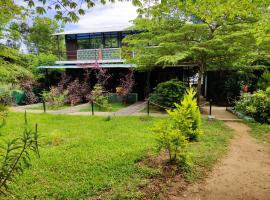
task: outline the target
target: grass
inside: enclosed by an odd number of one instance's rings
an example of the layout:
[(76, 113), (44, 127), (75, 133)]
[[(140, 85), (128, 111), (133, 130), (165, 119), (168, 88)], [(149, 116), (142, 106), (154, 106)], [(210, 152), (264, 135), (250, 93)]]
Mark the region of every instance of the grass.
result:
[(204, 119), (202, 124), (203, 134), (199, 137), (199, 142), (191, 144), (188, 148), (190, 154), (190, 158), (193, 163), (192, 167), (191, 172), (186, 174), (187, 181), (193, 181), (204, 178), (207, 174), (212, 168), (219, 158), (220, 159), (226, 152), (229, 144), (229, 140), (233, 137), (233, 131), (222, 122), (220, 121), (209, 121), (206, 119)]
[[(128, 105), (126, 105), (122, 103), (110, 103), (110, 106), (112, 107), (108, 108), (100, 107), (96, 105), (94, 105), (94, 111), (97, 112), (104, 112), (106, 111), (111, 112), (115, 112), (121, 109), (126, 107)], [(85, 108), (80, 109), (80, 112), (90, 112), (92, 111), (92, 107), (89, 103), (89, 106)]]
[[(70, 105), (56, 106), (46, 105), (46, 110), (59, 110), (70, 107)], [(34, 110), (43, 110), (43, 108), (44, 110), (43, 105), (38, 105), (40, 106), (30, 107), (27, 109)]]
[[(39, 126), (40, 142), (41, 146), (40, 150), (41, 158), (39, 159), (34, 158), (32, 162), (33, 166), (25, 171), (25, 173), (19, 177), (17, 183), (11, 189), (16, 199), (32, 199), (36, 196), (39, 199), (86, 199), (102, 192), (112, 190), (117, 193), (118, 188), (130, 190), (144, 177), (152, 174), (153, 170), (142, 168), (135, 164), (137, 160), (141, 159), (147, 149), (153, 146), (153, 136), (148, 128), (155, 120), (151, 118), (146, 119), (137, 117), (115, 117), (108, 121), (103, 117), (71, 116), (43, 114), (28, 114), (28, 119), (32, 128), (37, 121)], [(10, 139), (20, 135), (23, 130), (23, 114), (19, 113), (9, 113), (6, 126), (1, 129), (3, 137)], [(132, 195), (137, 196), (136, 190), (132, 190), (136, 192)]]
[[(25, 170), (24, 174), (18, 177), (17, 183), (11, 187), (15, 199), (32, 199), (37, 196), (40, 199), (88, 199), (96, 196), (100, 194), (105, 194), (116, 199), (140, 199), (140, 193), (138, 188), (142, 180), (152, 176), (157, 173), (157, 169), (152, 169), (140, 166), (135, 164), (145, 156), (147, 151), (153, 148), (155, 144), (153, 135), (149, 128), (155, 121), (164, 119), (145, 117), (114, 117), (110, 119), (104, 117), (90, 116), (74, 116), (42, 114), (28, 114), (28, 118), (29, 126), (34, 127), (34, 123), (38, 123), (39, 127), (41, 159), (33, 158), (31, 168)], [(192, 169), (192, 173), (188, 177), (190, 181), (204, 176), (207, 171), (211, 168), (218, 158), (226, 151), (229, 139), (233, 133), (221, 122), (203, 120), (204, 135), (201, 136), (199, 143), (192, 144), (189, 148), (191, 152), (191, 158), (195, 164)], [(23, 128), (23, 113), (9, 113), (6, 126), (1, 129), (2, 133), (2, 138), (9, 139), (21, 135)]]
[[(166, 111), (165, 110), (158, 107), (154, 105), (150, 105), (149, 108), (149, 112), (152, 113), (166, 113)], [(145, 108), (140, 111), (140, 113), (147, 113), (147, 105)]]
[(251, 129), (250, 132), (251, 135), (268, 146), (270, 149), (270, 125), (268, 124), (261, 124), (257, 122), (247, 122), (247, 123)]

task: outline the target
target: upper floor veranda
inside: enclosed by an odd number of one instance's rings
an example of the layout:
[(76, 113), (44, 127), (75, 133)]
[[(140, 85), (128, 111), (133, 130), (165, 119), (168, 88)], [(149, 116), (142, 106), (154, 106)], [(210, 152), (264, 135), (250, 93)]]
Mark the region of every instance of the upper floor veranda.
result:
[(59, 40), (59, 36), (63, 35), (65, 39), (65, 51), (61, 51), (59, 48), (59, 61), (56, 62), (56, 64), (76, 64), (93, 63), (98, 61), (100, 63), (123, 63), (124, 61), (121, 54), (122, 40), (128, 35), (137, 33), (136, 31), (128, 29), (127, 27), (110, 27), (104, 28), (105, 27), (82, 31), (69, 31), (55, 34)]

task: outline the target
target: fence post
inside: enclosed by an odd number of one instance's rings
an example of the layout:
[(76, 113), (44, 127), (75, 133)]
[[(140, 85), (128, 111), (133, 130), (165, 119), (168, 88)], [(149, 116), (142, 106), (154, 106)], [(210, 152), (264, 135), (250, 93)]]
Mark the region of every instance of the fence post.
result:
[(45, 114), (46, 112), (46, 107), (44, 99), (42, 102), (43, 104), (43, 108)]
[(27, 114), (26, 109), (24, 115), (25, 125), (27, 125)]
[(150, 101), (148, 99), (147, 104), (147, 114), (149, 117), (150, 111)]
[(94, 104), (92, 100), (91, 102), (92, 113), (92, 117), (94, 114)]
[(209, 106), (210, 106), (209, 109), (209, 114), (211, 117), (212, 113), (212, 99), (210, 99), (209, 103), (210, 101)]

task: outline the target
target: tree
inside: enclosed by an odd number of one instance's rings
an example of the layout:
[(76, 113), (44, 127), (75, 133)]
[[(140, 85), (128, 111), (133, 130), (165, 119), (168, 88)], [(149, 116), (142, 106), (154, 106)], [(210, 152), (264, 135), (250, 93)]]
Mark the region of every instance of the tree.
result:
[[(59, 26), (57, 21), (54, 20), (47, 17), (36, 17), (33, 22), (33, 26), (29, 27), (28, 34), (26, 37), (27, 44), (29, 52), (36, 53), (48, 53), (50, 52), (56, 55), (58, 47), (57, 48), (57, 43), (55, 38), (52, 34), (56, 33), (61, 31), (61, 27)], [(60, 45), (63, 46), (63, 38), (61, 38), (61, 41)]]
[[(237, 1), (230, 0), (226, 1), (220, 0), (187, 0), (183, 1), (175, 0), (165, 0), (161, 3), (157, 3), (153, 0), (151, 6), (139, 9), (143, 17), (137, 18), (134, 22), (136, 28), (143, 31), (142, 33), (135, 35), (128, 36), (125, 41), (128, 45), (123, 47), (124, 54), (128, 61), (137, 64), (138, 68), (148, 70), (154, 67), (164, 67), (170, 65), (178, 66), (184, 63), (190, 65), (197, 66), (199, 75), (197, 92), (198, 94), (198, 101), (201, 91), (201, 80), (206, 70), (215, 68), (228, 69), (253, 66), (259, 56), (264, 56), (263, 53), (259, 55), (260, 49), (257, 41), (263, 37), (257, 37), (255, 29), (259, 29), (264, 36), (266, 31), (261, 29), (260, 22), (267, 17), (269, 17), (269, 2), (241, 0)], [(269, 45), (269, 35), (268, 40), (264, 39), (264, 48)], [(131, 58), (130, 51), (135, 51), (136, 58)]]
[[(89, 9), (93, 7), (98, 3), (100, 3), (104, 4), (109, 2), (122, 1), (124, 0), (22, 0), (27, 3), (30, 8), (34, 8), (37, 13), (40, 14), (45, 14), (47, 10), (54, 10), (55, 12), (54, 18), (57, 20), (61, 20), (65, 23), (70, 22), (78, 22), (79, 18), (79, 15), (84, 15), (85, 11), (84, 7), (88, 7), (86, 8)], [(134, 5), (141, 5), (141, 4), (140, 0), (131, 0)]]

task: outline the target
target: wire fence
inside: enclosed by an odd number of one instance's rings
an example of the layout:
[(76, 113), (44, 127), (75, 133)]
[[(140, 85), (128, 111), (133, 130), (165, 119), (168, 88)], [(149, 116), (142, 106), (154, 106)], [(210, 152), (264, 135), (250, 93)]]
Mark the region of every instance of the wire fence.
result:
[[(145, 101), (147, 101), (146, 112), (149, 117), (150, 113), (150, 105), (152, 105), (160, 109), (165, 111), (166, 110), (171, 110), (175, 108), (173, 107), (169, 107), (162, 105), (159, 104), (153, 101), (152, 102), (149, 98)], [(93, 100), (92, 100), (89, 102), (91, 106), (91, 113), (93, 117), (95, 110), (94, 108), (96, 104), (99, 108), (103, 108), (108, 109), (108, 107), (101, 104)], [(200, 108), (207, 106), (209, 103), (209, 115), (213, 114), (212, 113), (212, 101), (211, 98), (209, 102), (205, 102), (203, 103), (198, 105), (199, 109)], [(44, 101), (42, 101), (44, 112), (46, 112), (46, 102)]]

